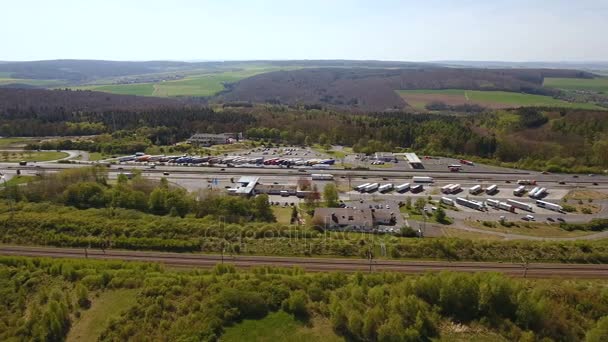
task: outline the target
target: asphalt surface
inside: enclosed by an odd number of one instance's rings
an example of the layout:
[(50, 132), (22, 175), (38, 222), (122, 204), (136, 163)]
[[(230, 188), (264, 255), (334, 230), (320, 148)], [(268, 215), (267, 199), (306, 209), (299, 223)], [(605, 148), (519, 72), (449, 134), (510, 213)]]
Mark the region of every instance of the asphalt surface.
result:
[[(221, 262), (232, 264), (240, 268), (263, 266), (286, 267), (300, 267), (308, 271), (342, 271), (347, 272), (370, 271), (370, 261), (361, 259), (315, 258), (293, 257), (239, 256), (228, 256), (196, 254), (130, 251), (87, 249), (86, 257), (93, 259), (150, 262), (157, 262), (172, 266), (199, 268), (209, 268)], [(420, 273), (445, 271), (468, 272), (499, 272), (510, 276), (539, 278), (562, 277), (589, 278), (608, 278), (608, 265), (580, 264), (531, 263), (526, 266), (522, 263), (473, 262), (418, 261), (373, 260), (371, 264), (371, 271), (387, 271), (407, 273)], [(0, 245), (0, 255), (63, 258), (85, 258), (85, 249), (65, 248), (37, 247), (14, 246)]]

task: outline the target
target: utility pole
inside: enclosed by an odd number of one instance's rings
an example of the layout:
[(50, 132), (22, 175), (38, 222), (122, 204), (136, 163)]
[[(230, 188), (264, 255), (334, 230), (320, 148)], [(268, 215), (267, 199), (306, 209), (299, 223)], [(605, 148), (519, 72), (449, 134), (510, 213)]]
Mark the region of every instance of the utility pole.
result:
[(368, 251), (369, 267), (369, 273), (372, 273), (372, 269), (373, 257), (372, 247), (370, 246)]
[(523, 263), (524, 271), (523, 277), (526, 278), (527, 276), (527, 272), (529, 267), (529, 263), (522, 255), (521, 258)]

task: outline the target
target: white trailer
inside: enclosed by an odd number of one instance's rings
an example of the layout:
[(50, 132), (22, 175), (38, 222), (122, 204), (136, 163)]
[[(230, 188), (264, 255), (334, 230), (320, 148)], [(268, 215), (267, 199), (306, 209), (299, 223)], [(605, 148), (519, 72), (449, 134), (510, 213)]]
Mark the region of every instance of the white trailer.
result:
[(312, 165), (312, 168), (317, 169), (329, 169), (330, 167), (330, 165), (328, 164), (316, 164)]
[(448, 194), (450, 193), (450, 189), (453, 184), (448, 184), (442, 187), (441, 188), (441, 192), (444, 193)]
[(333, 180), (334, 178), (335, 177), (331, 174), (311, 174), (312, 180)]
[(418, 184), (418, 185), (411, 186), (410, 190), (413, 194), (414, 193), (422, 192), (424, 189), (422, 184)]
[(424, 176), (415, 176), (411, 178), (414, 183), (433, 183), (434, 181), (432, 177)]
[(514, 200), (508, 199), (507, 202), (507, 204), (509, 204), (514, 207), (517, 208), (531, 212), (533, 211), (532, 207), (530, 204)]
[(504, 210), (511, 212), (514, 212), (514, 207), (512, 205), (505, 202), (500, 202), (498, 208)]
[(461, 189), (461, 185), (459, 184), (454, 184), (452, 185), (451, 185), (449, 189), (449, 193), (453, 193), (457, 192)]
[(547, 189), (545, 188), (541, 188), (534, 194), (534, 198), (539, 199), (545, 196), (547, 192)]
[(486, 193), (489, 194), (493, 194), (497, 192), (498, 190), (498, 188), (496, 184), (493, 184), (486, 188)]
[(526, 189), (527, 188), (523, 185), (520, 186), (513, 190), (513, 195), (516, 196), (521, 196), (525, 193)]
[(460, 205), (468, 207), (476, 210), (483, 211), (485, 207), (483, 202), (476, 201), (472, 200), (468, 200), (464, 198), (459, 197), (456, 199), (456, 203), (460, 204)]
[(372, 183), (365, 183), (360, 185), (359, 185), (355, 187), (355, 190), (358, 191), (364, 191), (365, 188), (371, 184)]
[(379, 188), (379, 184), (377, 183), (372, 183), (364, 188), (364, 192), (371, 192), (377, 190)]
[(441, 197), (441, 203), (451, 206), (455, 206), (454, 200), (451, 199), (446, 197)]
[(389, 183), (390, 184), (386, 184), (379, 186), (378, 191), (381, 192), (387, 192), (393, 189), (393, 184)]
[(475, 185), (469, 189), (469, 193), (474, 195), (477, 194), (482, 191), (482, 189), (481, 185)]
[(410, 183), (405, 183), (400, 185), (399, 185), (395, 187), (395, 191), (399, 192), (403, 192), (407, 191), (410, 187)]
[(532, 198), (534, 198), (536, 193), (536, 192), (540, 190), (540, 187), (535, 187), (530, 191), (528, 192), (528, 196)]
[(543, 208), (550, 210), (561, 212), (563, 209), (563, 207), (557, 204), (552, 203), (540, 200), (537, 200), (536, 203), (537, 206)]
[(490, 207), (496, 208), (497, 210), (499, 207), (500, 201), (498, 200), (491, 199), (487, 199), (486, 201), (486, 205)]

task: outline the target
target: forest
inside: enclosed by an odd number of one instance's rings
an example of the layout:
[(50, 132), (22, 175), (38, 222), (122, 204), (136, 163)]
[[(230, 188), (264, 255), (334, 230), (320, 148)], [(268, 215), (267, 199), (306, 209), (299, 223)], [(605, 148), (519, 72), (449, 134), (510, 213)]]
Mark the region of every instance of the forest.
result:
[(495, 339), (515, 341), (604, 341), (608, 336), (608, 289), (602, 282), (583, 280), (534, 280), (514, 279), (492, 273), (432, 273), (416, 276), (393, 273), (306, 273), (299, 269), (257, 268), (246, 271), (238, 271), (228, 264), (219, 264), (210, 270), (169, 270), (157, 264), (62, 259), (56, 260), (19, 257), (0, 257), (0, 340), (62, 341), (87, 318), (93, 320), (105, 303), (102, 299), (126, 288), (133, 299), (122, 311), (112, 312), (113, 317), (96, 336), (87, 336), (92, 340), (219, 341), (227, 330), (245, 320), (261, 320), (273, 313), (283, 312), (303, 326), (327, 322), (321, 333), (341, 340), (356, 341), (447, 341), (447, 326), (457, 324), (463, 327), (474, 326), (494, 335)]
[[(176, 106), (158, 106), (153, 108), (99, 110), (75, 110), (60, 105), (3, 107), (0, 119), (0, 136), (88, 136), (79, 138), (59, 138), (28, 146), (29, 149), (78, 149), (109, 154), (128, 154), (156, 146), (169, 146), (184, 141), (196, 132), (243, 132), (246, 138), (265, 144), (309, 145), (314, 144), (351, 146), (357, 152), (369, 154), (378, 151), (394, 151), (413, 150), (420, 154), (461, 157), (491, 164), (554, 172), (600, 173), (608, 167), (608, 129), (605, 111), (545, 108), (527, 108), (488, 111), (461, 116), (436, 114), (386, 113), (347, 113), (307, 106), (291, 107), (276, 105), (245, 107), (213, 108), (180, 104)], [(180, 146), (180, 152), (197, 153), (196, 149)]]

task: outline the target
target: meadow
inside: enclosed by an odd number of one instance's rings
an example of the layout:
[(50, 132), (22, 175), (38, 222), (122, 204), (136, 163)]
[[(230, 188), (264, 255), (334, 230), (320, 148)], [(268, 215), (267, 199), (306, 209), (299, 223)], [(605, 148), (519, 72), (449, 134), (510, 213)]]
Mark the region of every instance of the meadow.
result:
[(398, 94), (413, 107), (420, 110), (426, 110), (425, 106), (432, 102), (444, 102), (445, 104), (454, 106), (467, 104), (472, 105), (474, 104), (495, 109), (525, 106), (550, 107), (578, 108), (587, 109), (603, 109), (593, 104), (585, 103), (574, 103), (552, 98), (553, 97), (538, 95), (500, 91), (482, 91), (458, 89), (446, 89), (440, 90), (420, 89), (418, 90), (397, 90)]
[(545, 78), (543, 86), (567, 90), (581, 90), (594, 91), (599, 93), (608, 94), (608, 77), (598, 77), (600, 78), (588, 79), (562, 78)]
[(152, 83), (112, 84), (86, 85), (72, 88), (76, 89), (99, 91), (127, 95), (151, 96), (164, 97), (178, 97), (182, 96), (191, 97), (202, 97), (211, 96), (216, 94), (224, 89), (224, 84), (233, 82), (262, 73), (279, 70), (280, 68), (259, 66), (257, 67), (249, 67), (245, 69), (233, 70), (229, 70), (217, 72), (204, 71), (197, 73), (192, 73), (181, 79), (175, 80)]

